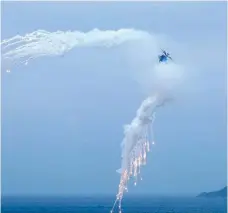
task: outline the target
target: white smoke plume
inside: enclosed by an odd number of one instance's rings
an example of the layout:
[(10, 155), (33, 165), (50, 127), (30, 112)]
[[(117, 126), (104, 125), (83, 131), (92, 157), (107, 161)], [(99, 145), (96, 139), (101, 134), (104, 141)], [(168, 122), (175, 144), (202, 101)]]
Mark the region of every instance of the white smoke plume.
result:
[[(148, 55), (146, 54), (137, 53), (137, 57), (140, 56), (141, 62), (147, 62), (138, 66), (140, 72), (144, 70), (147, 72), (147, 83), (151, 84), (150, 88), (152, 93), (149, 97), (144, 100), (138, 110), (135, 117), (130, 124), (125, 126), (124, 131), (124, 138), (121, 145), (122, 153), (122, 157), (121, 168), (117, 172), (121, 173), (119, 187), (116, 199), (112, 211), (113, 211), (116, 204), (119, 203), (119, 212), (121, 212), (121, 203), (124, 193), (127, 189), (128, 180), (132, 177), (135, 179), (135, 186), (139, 177), (141, 166), (146, 164), (146, 159), (147, 153), (150, 149), (150, 146), (154, 144), (153, 125), (156, 109), (171, 99), (172, 90), (181, 77), (182, 75), (182, 68), (174, 63), (162, 64), (158, 64), (157, 59), (157, 54), (158, 44), (152, 35), (146, 32), (132, 29), (109, 30), (105, 31), (95, 29), (88, 32), (72, 31), (62, 32), (64, 31), (51, 32), (40, 30), (34, 32), (23, 36), (18, 35), (12, 38), (1, 41), (3, 63), (6, 63), (8, 70), (14, 65), (19, 63), (26, 64), (33, 59), (45, 56), (60, 56), (74, 48), (79, 47), (110, 47), (122, 44), (129, 41), (133, 41), (137, 45), (144, 44), (143, 49), (149, 46), (153, 54)], [(147, 41), (143, 43), (138, 43), (135, 41)], [(147, 63), (149, 60), (149, 67)]]
[(127, 186), (128, 182), (131, 177), (135, 178), (134, 184), (136, 185), (138, 177), (140, 174), (140, 170), (141, 166), (146, 164), (146, 156), (150, 149), (150, 144), (154, 144), (153, 140), (150, 141), (150, 129), (153, 122), (155, 118), (155, 111), (158, 101), (158, 96), (154, 95), (154, 96), (149, 97), (143, 101), (140, 107), (137, 111), (136, 116), (132, 121), (130, 125), (126, 125), (124, 131), (125, 136), (121, 145), (122, 147), (122, 159), (121, 168), (116, 171), (121, 174), (118, 192), (116, 196), (116, 199), (111, 212), (112, 213), (118, 201), (119, 207), (119, 212), (121, 213), (121, 202), (123, 198), (124, 192), (127, 191)]
[(20, 63), (27, 64), (31, 60), (39, 57), (48, 56), (60, 56), (64, 54), (74, 48), (79, 47), (110, 47), (122, 44), (122, 43), (130, 41), (142, 40), (151, 37), (147, 32), (131, 29), (122, 29), (114, 31), (110, 30), (103, 31), (95, 29), (88, 32), (72, 31), (62, 32), (64, 31), (50, 32), (44, 30), (40, 30), (27, 34), (24, 36), (17, 35), (9, 39), (6, 39), (1, 42), (2, 54), (3, 59), (10, 67), (14, 64)]
[(171, 95), (175, 87), (179, 81), (182, 76), (182, 68), (175, 64), (169, 63), (171, 64), (160, 64), (153, 67), (153, 72), (154, 80), (153, 78), (154, 88), (154, 93), (143, 101), (137, 112), (135, 117), (129, 125), (125, 125), (124, 130), (124, 138), (121, 144), (122, 153), (121, 158), (122, 156), (121, 168), (116, 171), (121, 174), (119, 186), (118, 191), (115, 202), (111, 211), (112, 213), (118, 201), (119, 213), (121, 213), (121, 203), (123, 198), (124, 192), (128, 192), (127, 186), (129, 181), (132, 177), (136, 186), (138, 179), (143, 180), (140, 176), (141, 170), (141, 166), (146, 165), (146, 160), (147, 154), (150, 150), (151, 145), (155, 144), (153, 130), (153, 124), (155, 120), (155, 114), (158, 107), (164, 106), (164, 104), (173, 99)]

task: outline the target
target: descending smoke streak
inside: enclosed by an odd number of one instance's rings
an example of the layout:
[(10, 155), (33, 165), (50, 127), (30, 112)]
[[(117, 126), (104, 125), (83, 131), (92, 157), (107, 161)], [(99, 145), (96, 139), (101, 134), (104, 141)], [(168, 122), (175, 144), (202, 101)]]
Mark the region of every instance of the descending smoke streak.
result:
[(163, 106), (167, 102), (173, 100), (170, 95), (170, 93), (182, 75), (182, 68), (174, 64), (168, 64), (160, 64), (154, 66), (152, 70), (156, 72), (155, 78), (156, 87), (154, 87), (155, 94), (149, 97), (143, 101), (137, 112), (136, 116), (131, 123), (132, 124), (126, 126), (124, 130), (124, 134), (125, 136), (121, 144), (122, 148), (122, 162), (121, 169), (117, 170), (121, 175), (119, 187), (115, 202), (111, 211), (113, 211), (117, 203), (119, 203), (119, 213), (121, 213), (121, 205), (124, 193), (127, 189), (128, 181), (133, 177), (135, 186), (137, 184), (138, 176), (140, 176), (140, 172), (141, 166), (146, 165), (146, 160), (147, 154), (150, 150), (150, 144), (155, 144), (154, 137), (153, 126), (155, 118), (156, 109)]
[(150, 143), (155, 144), (153, 138), (150, 142), (150, 133), (151, 135), (150, 129), (153, 129), (153, 123), (155, 119), (155, 109), (157, 108), (158, 100), (158, 96), (154, 95), (144, 100), (137, 112), (136, 116), (131, 123), (131, 124), (125, 127), (125, 136), (122, 143), (122, 162), (121, 169), (116, 170), (121, 173), (119, 188), (117, 193), (115, 202), (111, 211), (112, 213), (118, 201), (119, 213), (121, 213), (121, 204), (125, 190), (127, 193), (127, 185), (130, 178), (134, 178), (134, 185), (138, 184), (137, 183), (138, 177), (140, 174), (140, 167), (146, 164), (146, 160), (147, 154), (150, 150)]
[(96, 29), (85, 33), (78, 31), (65, 31), (50, 32), (43, 30), (39, 30), (23, 36), (18, 35), (9, 39), (4, 40), (1, 42), (2, 50), (2, 57), (6, 60), (10, 60), (9, 64), (15, 64), (20, 63), (27, 64), (30, 60), (44, 56), (55, 56), (62, 55), (67, 52), (76, 47), (100, 47), (98, 46), (109, 47), (116, 46), (128, 41), (145, 39), (151, 36), (147, 32), (131, 29), (110, 30), (104, 31)]

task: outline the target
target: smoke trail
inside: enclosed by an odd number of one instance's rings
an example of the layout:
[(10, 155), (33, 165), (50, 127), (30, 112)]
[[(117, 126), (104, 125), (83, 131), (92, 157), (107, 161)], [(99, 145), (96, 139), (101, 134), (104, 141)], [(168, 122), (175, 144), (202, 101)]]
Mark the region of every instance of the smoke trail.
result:
[[(150, 150), (150, 146), (154, 144), (153, 125), (155, 118), (156, 109), (164, 105), (168, 99), (167, 97), (163, 97), (161, 93), (156, 93), (143, 101), (137, 112), (135, 117), (130, 124), (125, 126), (124, 131), (125, 136), (121, 144), (122, 152), (122, 156), (121, 168), (116, 171), (121, 174), (119, 186), (118, 191), (115, 202), (112, 208), (111, 213), (112, 213), (118, 201), (119, 213), (121, 213), (121, 203), (123, 198), (124, 192), (128, 192), (127, 185), (130, 178), (134, 178), (134, 185), (136, 185), (140, 175), (140, 170), (143, 165), (146, 165), (146, 160), (147, 154)], [(150, 134), (151, 134), (152, 132), (152, 138)], [(142, 178), (139, 179), (142, 180)]]
[(125, 42), (130, 41), (142, 40), (151, 37), (147, 32), (131, 29), (122, 29), (114, 31), (111, 30), (103, 31), (95, 29), (86, 33), (78, 31), (69, 31), (65, 32), (61, 31), (53, 32), (49, 32), (44, 30), (40, 30), (27, 34), (24, 36), (17, 35), (9, 39), (4, 40), (1, 42), (2, 50), (2, 58), (6, 61), (8, 66), (12, 66), (13, 64), (22, 63), (27, 65), (30, 60), (44, 56), (60, 56), (64, 54), (72, 49), (76, 47), (100, 47), (98, 46), (109, 47), (119, 45)]
[[(121, 168), (116, 171), (121, 173), (120, 182), (118, 192), (116, 196), (116, 200), (111, 211), (112, 213), (118, 200), (119, 202), (119, 212), (121, 212), (121, 202), (125, 191), (127, 191), (127, 185), (128, 181), (131, 177), (135, 177), (135, 185), (136, 185), (138, 177), (140, 174), (140, 167), (146, 164), (146, 153), (150, 150), (149, 131), (151, 123), (154, 121), (155, 109), (156, 107), (157, 95), (149, 97), (143, 101), (140, 107), (137, 111), (136, 116), (133, 120), (130, 125), (126, 125), (124, 131), (125, 136), (122, 143), (122, 161)], [(155, 143), (151, 140), (151, 144)]]
[(122, 153), (121, 158), (122, 156), (121, 168), (116, 171), (121, 174), (119, 186), (118, 191), (115, 202), (112, 208), (111, 213), (112, 213), (117, 203), (119, 207), (119, 213), (121, 213), (121, 203), (123, 198), (124, 192), (128, 192), (127, 185), (130, 178), (134, 178), (134, 185), (136, 185), (138, 180), (140, 177), (140, 170), (142, 166), (146, 164), (146, 160), (147, 154), (150, 150), (150, 145), (154, 144), (153, 124), (155, 120), (155, 114), (157, 108), (163, 106), (168, 101), (173, 100), (171, 95), (179, 82), (180, 78), (182, 78), (182, 67), (176, 64), (172, 63), (166, 64), (156, 64), (152, 67), (153, 73), (153, 79), (151, 79), (151, 83), (154, 83), (153, 88), (154, 94), (145, 99), (142, 103), (137, 112), (135, 117), (130, 124), (124, 127), (124, 138), (121, 144)]
[[(121, 174), (119, 188), (115, 202), (112, 211), (113, 211), (117, 202), (119, 202), (119, 210), (121, 213), (121, 203), (124, 193), (127, 189), (128, 180), (132, 177), (135, 179), (135, 185), (136, 185), (140, 171), (141, 166), (146, 164), (146, 159), (147, 153), (150, 149), (150, 144), (154, 144), (153, 125), (155, 117), (155, 110), (169, 100), (168, 92), (170, 92), (176, 82), (181, 76), (180, 68), (175, 64), (155, 65), (147, 67), (147, 63), (143, 68), (151, 70), (154, 74), (149, 76), (149, 81), (153, 86), (153, 90), (155, 93), (143, 101), (134, 118), (130, 124), (125, 126), (124, 131), (125, 136), (121, 144), (122, 150), (122, 157), (121, 168), (117, 171)], [(64, 54), (74, 48), (79, 47), (110, 47), (122, 44), (129, 41), (146, 40), (151, 41), (152, 36), (147, 32), (131, 29), (122, 29), (114, 31), (110, 30), (102, 31), (95, 29), (86, 33), (77, 31), (69, 31), (65, 32), (61, 31), (54, 32), (50, 32), (43, 30), (39, 30), (24, 36), (18, 35), (12, 38), (4, 40), (1, 43), (3, 60), (7, 64), (8, 68), (19, 63), (26, 64), (33, 59), (45, 56), (59, 56)], [(155, 56), (156, 42), (154, 43), (150, 43), (150, 49), (153, 49), (153, 56)], [(146, 57), (143, 55), (143, 62)], [(151, 56), (149, 55), (149, 61)]]

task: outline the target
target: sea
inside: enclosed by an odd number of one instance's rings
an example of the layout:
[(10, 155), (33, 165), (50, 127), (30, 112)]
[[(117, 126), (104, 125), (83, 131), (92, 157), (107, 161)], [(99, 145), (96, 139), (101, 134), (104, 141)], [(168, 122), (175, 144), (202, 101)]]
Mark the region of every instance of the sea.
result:
[[(1, 212), (4, 213), (110, 213), (115, 197), (113, 196), (85, 196), (59, 197), (46, 197), (42, 196), (38, 197), (4, 197), (3, 195), (2, 200)], [(130, 196), (122, 201), (122, 213), (227, 213), (227, 198), (208, 198), (186, 197), (167, 197), (145, 196)], [(118, 208), (116, 208), (113, 212), (119, 213)]]

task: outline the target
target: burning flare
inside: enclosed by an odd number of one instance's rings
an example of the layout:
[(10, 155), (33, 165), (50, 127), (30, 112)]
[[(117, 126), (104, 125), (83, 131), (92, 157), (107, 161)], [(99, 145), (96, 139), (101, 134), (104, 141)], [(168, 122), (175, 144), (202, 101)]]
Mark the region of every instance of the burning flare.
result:
[(112, 213), (118, 201), (119, 204), (119, 213), (121, 213), (121, 203), (123, 198), (124, 192), (127, 192), (127, 185), (130, 178), (134, 178), (134, 185), (136, 185), (140, 175), (140, 170), (142, 166), (146, 164), (146, 160), (147, 154), (150, 150), (150, 144), (154, 144), (153, 136), (152, 131), (153, 127), (153, 123), (155, 119), (155, 110), (158, 106), (158, 96), (154, 95), (144, 100), (137, 112), (136, 116), (130, 124), (125, 127), (125, 136), (122, 143), (122, 165), (121, 169), (117, 170), (117, 172), (121, 173), (119, 186), (118, 191), (115, 202), (111, 211)]

